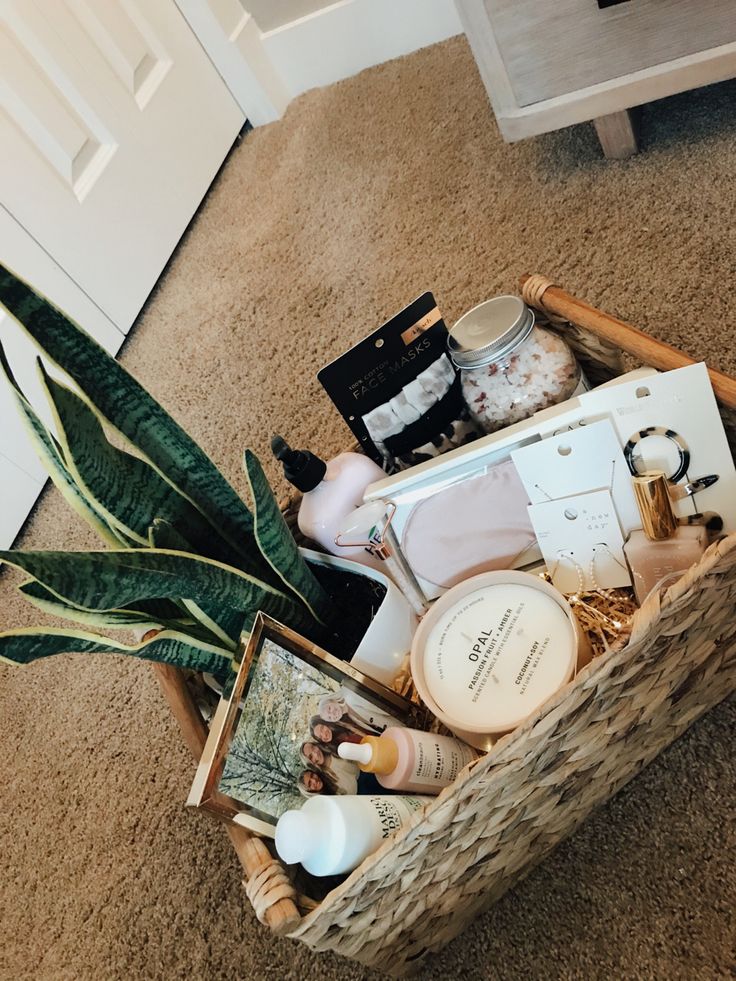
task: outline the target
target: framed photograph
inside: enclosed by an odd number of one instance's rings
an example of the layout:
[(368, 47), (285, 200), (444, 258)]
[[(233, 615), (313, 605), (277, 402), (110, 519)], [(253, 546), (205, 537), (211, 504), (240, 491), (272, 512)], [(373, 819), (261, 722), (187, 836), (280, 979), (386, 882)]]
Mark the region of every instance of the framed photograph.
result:
[(413, 724), (413, 704), (264, 614), (259, 614), (247, 643), (243, 646), (241, 663), (230, 699), (221, 701), (210, 728), (210, 733), (187, 804), (204, 809), (217, 817), (239, 823), (261, 835), (273, 836), (278, 818), (286, 810), (300, 807), (306, 798), (319, 794), (351, 794), (377, 791), (373, 776), (361, 773), (356, 764), (338, 757), (338, 746), (343, 742), (360, 742), (365, 735), (379, 735), (388, 726)]

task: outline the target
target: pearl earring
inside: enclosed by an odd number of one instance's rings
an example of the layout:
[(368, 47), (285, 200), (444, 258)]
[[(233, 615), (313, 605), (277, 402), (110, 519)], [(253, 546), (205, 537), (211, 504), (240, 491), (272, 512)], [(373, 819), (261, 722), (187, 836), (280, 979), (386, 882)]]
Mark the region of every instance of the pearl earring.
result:
[(589, 576), (593, 590), (600, 592), (605, 596), (610, 596), (612, 590), (602, 588), (595, 575), (595, 564), (599, 551), (605, 550), (616, 565), (624, 568), (607, 543), (603, 542), (593, 546), (589, 568)]
[[(567, 554), (559, 550), (558, 555), (560, 557), (555, 568), (555, 572), (561, 561), (566, 561), (571, 563), (577, 575), (578, 583), (577, 592), (570, 597), (572, 601), (576, 600), (585, 590), (585, 573), (583, 569), (575, 559), (572, 553)], [(554, 579), (554, 572), (551, 578)]]

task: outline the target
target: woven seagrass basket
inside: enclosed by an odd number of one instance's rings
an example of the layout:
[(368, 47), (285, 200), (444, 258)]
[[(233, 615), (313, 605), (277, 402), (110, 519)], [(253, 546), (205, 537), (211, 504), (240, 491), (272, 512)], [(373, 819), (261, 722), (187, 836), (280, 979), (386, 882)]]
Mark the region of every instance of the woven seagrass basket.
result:
[[(277, 932), (306, 943), (311, 949), (332, 951), (395, 975), (410, 973), (428, 953), (445, 945), (534, 867), (598, 805), (606, 801), (704, 713), (736, 689), (736, 626), (733, 615), (736, 592), (736, 534), (711, 545), (702, 560), (661, 596), (651, 596), (636, 615), (628, 644), (595, 660), (519, 728), (499, 741), (491, 752), (470, 766), (421, 814), (319, 902), (303, 895), (263, 841), (232, 825), (226, 827), (246, 872), (246, 891), (259, 919)], [(666, 371), (692, 362), (684, 354), (569, 296), (540, 275), (522, 279), (523, 298), (571, 344), (592, 383), (602, 383), (639, 362)], [(162, 687), (192, 751), (198, 759), (206, 738), (206, 726), (184, 674), (169, 666), (155, 665)], [(732, 451), (736, 451), (736, 381), (711, 370), (711, 377)], [(294, 501), (286, 516), (294, 517)]]

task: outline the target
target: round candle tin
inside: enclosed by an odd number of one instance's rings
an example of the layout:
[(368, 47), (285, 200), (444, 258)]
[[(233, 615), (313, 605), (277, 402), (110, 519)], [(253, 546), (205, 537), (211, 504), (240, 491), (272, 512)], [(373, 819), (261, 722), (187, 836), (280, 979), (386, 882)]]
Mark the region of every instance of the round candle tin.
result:
[(419, 626), (412, 645), (411, 670), (416, 687), (424, 703), (455, 734), (477, 748), (488, 750), (498, 737), (514, 729), (574, 676), (580, 646), (588, 645), (567, 602), (557, 590), (535, 575), (504, 570), (477, 575), (450, 589), (432, 607)]

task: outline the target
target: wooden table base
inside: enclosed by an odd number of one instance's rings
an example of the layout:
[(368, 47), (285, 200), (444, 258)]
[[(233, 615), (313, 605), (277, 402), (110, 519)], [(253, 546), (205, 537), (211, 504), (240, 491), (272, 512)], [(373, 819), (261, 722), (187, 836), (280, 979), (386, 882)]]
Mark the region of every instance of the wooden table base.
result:
[(625, 159), (637, 153), (638, 149), (637, 131), (638, 127), (634, 110), (627, 109), (594, 119), (594, 124), (598, 138), (606, 158), (611, 159)]

